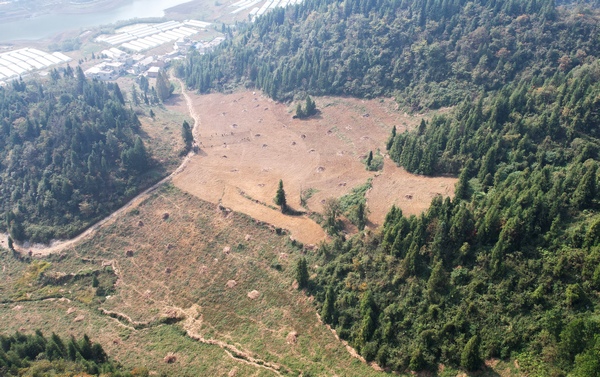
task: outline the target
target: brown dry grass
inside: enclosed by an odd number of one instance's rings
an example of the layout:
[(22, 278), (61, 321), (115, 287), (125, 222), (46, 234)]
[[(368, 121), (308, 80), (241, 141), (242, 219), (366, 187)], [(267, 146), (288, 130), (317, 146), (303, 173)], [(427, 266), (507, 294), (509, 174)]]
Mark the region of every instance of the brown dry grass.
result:
[[(101, 229), (90, 239), (61, 255), (50, 256), (49, 273), (64, 274), (97, 269), (110, 265), (119, 279), (109, 299), (82, 300), (76, 292), (90, 288), (80, 279), (58, 287), (67, 298), (37, 299), (36, 284), (30, 287), (32, 301), (13, 301), (11, 291), (17, 289), (22, 278), (28, 273), (30, 265), (17, 261), (7, 253), (0, 254), (0, 262), (3, 266), (0, 282), (0, 319), (5, 325), (3, 332), (9, 333), (19, 329), (28, 333), (40, 328), (45, 334), (56, 333), (80, 337), (85, 333), (104, 346), (109, 355), (129, 368), (147, 366), (152, 373), (164, 373), (170, 376), (225, 376), (234, 369), (239, 376), (299, 375), (301, 371), (321, 376), (376, 376), (378, 372), (351, 355), (343, 343), (318, 319), (311, 299), (290, 286), (294, 278), (294, 268), (300, 251), (290, 246), (287, 237), (277, 235), (268, 228), (241, 214), (219, 210), (215, 205), (203, 202), (169, 185), (158, 190), (135, 211), (119, 215), (113, 224)], [(170, 351), (177, 355), (177, 361), (168, 365), (163, 359)], [(247, 293), (254, 290), (261, 292), (254, 300), (247, 297)], [(162, 318), (180, 320), (174, 324), (158, 321)], [(134, 257), (127, 257), (123, 250), (134, 250)], [(227, 282), (237, 282), (235, 288), (227, 288)], [(221, 251), (230, 246), (229, 255)], [(280, 265), (279, 269), (272, 267), (275, 261)], [(170, 218), (162, 219), (167, 211)]]
[[(353, 359), (341, 344), (315, 317), (312, 302), (301, 292), (290, 288), (299, 251), (290, 247), (288, 237), (278, 235), (249, 217), (233, 212), (222, 211), (212, 204), (204, 202), (171, 186), (166, 186), (156, 191), (133, 212), (120, 214), (113, 223), (102, 228), (90, 239), (66, 251), (66, 258), (52, 257), (51, 271), (67, 273), (84, 269), (97, 269), (109, 263), (117, 276), (116, 291), (105, 301), (74, 299), (70, 302), (27, 302), (7, 330), (24, 327), (30, 332), (39, 327), (46, 333), (56, 331), (65, 334), (79, 334), (86, 332), (104, 345), (109, 355), (129, 366), (146, 365), (153, 371), (176, 375), (225, 375), (237, 365), (239, 375), (257, 375), (298, 374), (303, 371), (310, 371), (316, 375), (375, 375), (375, 371)], [(26, 272), (23, 265), (5, 277), (6, 282), (0, 284), (0, 292), (10, 288)], [(14, 304), (0, 306), (0, 318), (15, 317)], [(302, 332), (295, 345), (288, 344), (287, 334), (300, 328)], [(198, 346), (188, 347), (192, 338), (212, 350), (208, 352), (198, 352)], [(168, 365), (162, 360), (170, 352), (177, 354), (177, 362)], [(160, 318), (182, 318), (176, 325), (161, 324)], [(133, 257), (127, 257), (123, 250), (134, 250)], [(277, 366), (279, 373), (264, 367), (269, 365)], [(246, 294), (255, 290), (260, 293), (250, 298)], [(227, 283), (236, 280), (235, 288), (228, 288)], [(290, 257), (280, 259), (282, 252)], [(163, 219), (164, 213), (169, 213), (168, 219)], [(229, 247), (228, 255), (222, 251)]]
[(373, 187), (367, 195), (371, 226), (379, 226), (393, 203), (401, 208), (405, 214), (418, 214), (428, 207), (432, 197), (438, 194), (453, 196), (455, 179), (443, 177), (430, 178), (410, 174), (386, 158), (383, 170), (379, 172), (367, 172), (362, 161), (369, 152), (379, 149), (383, 152), (392, 127), (396, 126), (399, 132), (415, 126), (422, 117), (398, 113), (392, 99), (365, 100), (333, 97), (316, 98), (317, 107), (321, 110), (319, 115), (307, 120), (292, 120), (292, 105), (288, 106), (273, 101), (258, 93), (244, 91), (230, 94), (191, 95), (201, 121), (196, 136), (202, 152), (194, 157), (184, 172), (173, 180), (176, 186), (209, 202), (218, 203), (279, 227), (289, 229), (293, 237), (305, 243), (316, 243), (326, 238), (322, 229), (308, 217), (284, 215), (264, 204), (272, 205), (279, 178), (283, 180), (288, 202), (293, 208), (300, 210), (300, 190), (314, 189), (316, 193), (306, 202), (311, 211), (321, 212), (323, 200), (329, 197), (339, 197), (348, 193), (352, 188), (365, 183), (368, 178), (374, 178)]

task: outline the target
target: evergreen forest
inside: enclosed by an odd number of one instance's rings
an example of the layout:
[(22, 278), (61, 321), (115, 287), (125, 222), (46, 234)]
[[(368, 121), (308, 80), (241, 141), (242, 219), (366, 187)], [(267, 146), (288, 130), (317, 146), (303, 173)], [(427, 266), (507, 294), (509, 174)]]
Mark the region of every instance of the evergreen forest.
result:
[(452, 106), (452, 110), (408, 132), (392, 131), (387, 145), (389, 158), (412, 173), (459, 176), (455, 198), (435, 197), (428, 211), (419, 216), (404, 216), (399, 208), (391, 208), (381, 229), (364, 231), (350, 238), (339, 235), (331, 242), (320, 246), (316, 256), (308, 256), (317, 273), (301, 285), (314, 297), (321, 317), (368, 360), (395, 371), (438, 370), (439, 364), (468, 371), (483, 369), (485, 360), (517, 358), (524, 374), (538, 376), (600, 376), (600, 215), (598, 154), (600, 150), (600, 17), (598, 1), (508, 0), (308, 0), (299, 5), (273, 11), (251, 24), (240, 26), (234, 37), (210, 55), (191, 54), (176, 70), (189, 86), (202, 93), (214, 90), (228, 91), (238, 85), (262, 89), (272, 98), (284, 101), (314, 95), (393, 96), (401, 106), (413, 111)]
[(480, 92), (497, 90), (516, 79), (552, 76), (557, 70), (566, 71), (597, 56), (600, 51), (600, 29), (592, 6), (598, 6), (598, 1), (557, 9), (553, 0), (504, 1), (500, 0), (308, 0), (299, 5), (274, 10), (247, 27), (241, 26), (238, 34), (220, 47), (216, 53), (204, 55), (192, 54), (178, 70), (188, 86), (203, 93), (212, 89), (227, 90), (238, 84), (261, 89), (274, 99), (289, 100), (297, 96), (304, 97), (306, 92), (316, 95), (349, 95), (361, 97), (394, 96), (402, 104), (414, 110), (454, 105), (465, 98), (475, 98)]
[(82, 376), (99, 375), (117, 377), (133, 376), (132, 373), (121, 371), (121, 367), (109, 359), (100, 344), (92, 342), (86, 334), (79, 340), (72, 337), (66, 341), (54, 332), (49, 339), (38, 329), (33, 336), (17, 332), (12, 335), (0, 335), (0, 375), (5, 376), (73, 376), (77, 375)]
[(0, 229), (8, 231), (13, 240), (21, 241), (47, 242), (55, 238), (70, 238), (115, 209), (150, 181), (145, 174), (153, 164), (140, 136), (140, 123), (134, 111), (126, 106), (118, 84), (87, 80), (79, 67), (74, 70), (69, 67), (61, 71), (53, 70), (48, 81), (18, 80), (0, 89), (0, 209), (5, 221), (0, 221)]

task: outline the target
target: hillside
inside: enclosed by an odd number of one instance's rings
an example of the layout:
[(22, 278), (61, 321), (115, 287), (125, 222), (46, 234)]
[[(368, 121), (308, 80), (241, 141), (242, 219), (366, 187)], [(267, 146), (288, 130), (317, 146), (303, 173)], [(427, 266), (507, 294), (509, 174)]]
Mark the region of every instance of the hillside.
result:
[(0, 138), (0, 211), (5, 220), (0, 225), (0, 230), (7, 230), (15, 241), (47, 242), (54, 238), (69, 238), (118, 207), (140, 189), (155, 179), (148, 171), (155, 167), (140, 136), (140, 123), (135, 113), (127, 107), (118, 85), (87, 80), (80, 69), (74, 70), (69, 68), (59, 72), (54, 69), (48, 82), (20, 80), (0, 89), (1, 132)]
[(347, 94), (364, 97), (394, 94), (398, 102), (414, 110), (456, 104), (451, 114), (437, 116), (412, 131), (394, 130), (387, 145), (391, 159), (411, 172), (428, 175), (450, 174), (459, 176), (455, 199), (435, 197), (425, 214), (407, 217), (393, 206), (380, 231), (362, 233), (349, 239), (339, 238), (319, 248), (318, 255), (308, 260), (320, 267), (309, 288), (323, 317), (366, 358), (397, 371), (437, 369), (440, 364), (473, 372), (484, 367), (484, 359), (516, 359), (525, 374), (538, 375), (598, 376), (597, 306), (600, 300), (598, 242), (598, 143), (600, 76), (597, 2), (562, 2), (558, 8), (552, 1), (345, 1), (313, 1), (272, 13), (246, 28), (213, 55), (191, 56), (178, 70), (190, 86), (201, 91), (228, 90), (238, 84), (259, 88), (278, 101), (302, 97), (306, 94)]
[[(0, 89), (0, 196), (5, 228), (15, 240), (43, 241), (71, 236), (113, 211), (176, 164), (174, 156), (198, 143), (171, 183), (164, 183), (110, 218), (86, 237), (47, 257), (0, 249), (0, 319), (5, 325), (1, 340), (0, 368), (43, 367), (56, 356), (49, 334), (55, 332), (68, 342), (64, 368), (93, 373), (103, 368), (133, 375), (376, 376), (384, 373), (436, 375), (600, 377), (600, 185), (600, 14), (598, 1), (506, 0), (308, 0), (230, 29), (230, 39), (208, 55), (190, 54), (174, 71), (199, 96), (176, 95), (163, 104), (131, 105), (117, 84), (85, 80), (80, 69), (51, 72), (46, 82), (20, 80)], [(272, 201), (280, 181), (287, 191), (287, 214)], [(189, 127), (180, 127), (188, 110), (199, 126), (191, 139)], [(313, 106), (309, 116), (293, 117), (299, 101)], [(104, 352), (86, 352), (96, 342)], [(124, 79), (128, 87), (137, 88), (131, 78)]]
[(293, 287), (295, 265), (302, 252), (286, 235), (275, 232), (273, 228), (248, 217), (200, 200), (167, 184), (157, 191), (140, 206), (120, 216), (110, 225), (99, 230), (95, 236), (79, 245), (41, 260), (17, 259), (7, 250), (0, 255), (0, 319), (4, 323), (3, 332), (9, 334), (17, 330), (28, 334), (39, 328), (46, 335), (54, 333), (80, 338), (85, 334), (103, 347), (107, 355), (133, 374), (133, 368), (161, 375), (193, 376), (204, 375), (270, 376), (277, 375), (296, 376), (301, 372), (307, 375), (375, 376), (379, 373), (350, 354), (329, 329), (319, 321), (310, 299)]
[(348, 95), (371, 98), (382, 95), (394, 95), (398, 102), (414, 110), (452, 105), (483, 92), (501, 89), (505, 84), (535, 75), (547, 79), (558, 70), (566, 71), (597, 56), (600, 50), (598, 18), (583, 1), (576, 8), (556, 9), (553, 0), (504, 1), (472, 0), (445, 1), (439, 0), (393, 1), (389, 0), (307, 0), (301, 4), (283, 9), (277, 9), (244, 28), (230, 41), (211, 55), (191, 55), (178, 71), (189, 86), (204, 93), (213, 89), (228, 90), (237, 84), (261, 89), (274, 99), (286, 100), (309, 93), (315, 95)]

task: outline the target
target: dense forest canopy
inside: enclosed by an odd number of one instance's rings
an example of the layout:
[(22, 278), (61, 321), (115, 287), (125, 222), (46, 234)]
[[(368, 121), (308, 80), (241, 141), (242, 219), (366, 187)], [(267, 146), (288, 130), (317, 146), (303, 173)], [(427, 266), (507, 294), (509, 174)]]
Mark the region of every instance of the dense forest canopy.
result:
[(188, 86), (203, 92), (230, 88), (239, 83), (260, 88), (275, 99), (288, 100), (298, 93), (322, 94), (342, 94), (363, 97), (395, 95), (400, 103), (416, 109), (453, 105), (482, 91), (497, 90), (515, 79), (535, 77), (549, 78), (558, 70), (567, 71), (576, 66), (593, 60), (600, 50), (600, 30), (597, 15), (589, 7), (598, 2), (582, 3), (558, 11), (553, 0), (501, 1), (493, 0), (345, 0), (308, 0), (298, 6), (276, 9), (242, 30), (213, 54), (190, 56), (177, 73), (185, 78)]
[(600, 295), (600, 217), (597, 213), (600, 174), (598, 163), (600, 115), (600, 62), (596, 60), (565, 73), (559, 70), (552, 78), (536, 77), (506, 85), (501, 91), (475, 102), (464, 102), (449, 116), (435, 117), (412, 132), (392, 135), (388, 143), (391, 158), (409, 170), (424, 174), (460, 173), (454, 200), (436, 198), (427, 212), (419, 217), (404, 217), (399, 209), (390, 210), (382, 231), (323, 246), (320, 250), (321, 269), (313, 287), (326, 321), (336, 326), (340, 336), (351, 340), (365, 357), (397, 370), (435, 369), (438, 363), (474, 370), (480, 368), (483, 359), (517, 357), (525, 371), (537, 376), (598, 376), (600, 372), (600, 342), (597, 312)]
[[(598, 206), (597, 117), (600, 84), (593, 78), (588, 86), (581, 83), (600, 73), (598, 62), (556, 77), (539, 87), (521, 83), (506, 89), (510, 96), (500, 93), (478, 103), (461, 105), (451, 117), (438, 117), (411, 133), (395, 135), (390, 141), (392, 158), (404, 165), (431, 173), (461, 170), (454, 200), (436, 198), (427, 213), (419, 217), (404, 217), (399, 209), (391, 210), (380, 233), (338, 242), (320, 249), (323, 266), (314, 288), (325, 318), (336, 326), (341, 336), (351, 339), (367, 358), (399, 370), (433, 368), (439, 363), (476, 369), (482, 362), (470, 367), (463, 363), (462, 356), (473, 351), (479, 358), (517, 357), (532, 375), (560, 375), (569, 371), (576, 376), (596, 376), (587, 372), (599, 365), (596, 311), (600, 289), (600, 218), (595, 212)], [(578, 115), (577, 108), (591, 113), (582, 124), (573, 123)]]
[(144, 182), (143, 176), (151, 162), (139, 134), (141, 124), (134, 112), (126, 106), (118, 85), (87, 80), (80, 69), (66, 68), (62, 74), (55, 70), (47, 82), (18, 80), (0, 90), (0, 210), (6, 221), (0, 222), (0, 229), (8, 230), (13, 239), (48, 242), (51, 238), (71, 238), (86, 226), (118, 207), (126, 198), (132, 196)]
[(368, 359), (397, 371), (437, 369), (439, 363), (467, 370), (479, 369), (486, 358), (517, 358), (524, 372), (538, 376), (600, 376), (600, 340), (597, 307), (600, 302), (600, 216), (598, 210), (600, 134), (600, 38), (598, 2), (537, 0), (517, 1), (481, 0), (309, 0), (300, 5), (274, 11), (247, 26), (212, 55), (190, 55), (178, 71), (189, 86), (203, 92), (233, 88), (239, 84), (259, 88), (275, 99), (286, 100), (310, 94), (347, 94), (362, 97), (394, 95), (401, 104), (417, 109), (455, 105), (450, 115), (437, 116), (408, 133), (393, 132), (387, 145), (391, 159), (413, 173), (459, 175), (455, 199), (436, 197), (427, 213), (406, 218), (398, 208), (391, 209), (381, 230), (363, 232), (347, 240), (341, 236), (319, 248), (316, 278), (304, 285), (316, 297), (321, 316)]
[(121, 367), (114, 362), (109, 360), (101, 345), (97, 343), (93, 343), (87, 335), (78, 340), (73, 337), (67, 340), (54, 333), (50, 337), (46, 337), (41, 331), (37, 330), (34, 334), (30, 335), (17, 332), (12, 335), (0, 335), (0, 376), (53, 376), (57, 375), (66, 376), (72, 376), (77, 375), (81, 376), (100, 375), (114, 377), (126, 377), (134, 375), (125, 371), (121, 372)]

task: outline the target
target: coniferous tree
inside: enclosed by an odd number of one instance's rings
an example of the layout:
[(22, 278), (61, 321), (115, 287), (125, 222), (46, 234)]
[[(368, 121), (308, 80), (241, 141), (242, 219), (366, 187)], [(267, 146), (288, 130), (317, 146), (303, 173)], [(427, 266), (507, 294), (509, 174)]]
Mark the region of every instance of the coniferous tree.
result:
[(140, 76), (140, 80), (139, 84), (144, 94), (148, 94), (147, 93), (149, 89), (149, 81), (146, 76)]
[(299, 119), (302, 119), (306, 117), (306, 114), (301, 104), (297, 104), (296, 111), (296, 113), (295, 117)]
[(588, 168), (586, 172), (581, 179), (573, 195), (572, 203), (576, 208), (581, 209), (588, 208), (592, 205), (592, 201), (596, 195), (596, 167), (594, 163), (592, 166)]
[(326, 198), (323, 206), (324, 214), (324, 227), (327, 232), (331, 235), (335, 234), (339, 231), (340, 225), (337, 218), (341, 215), (341, 207), (339, 199), (335, 198)]
[(389, 151), (392, 147), (394, 143), (397, 131), (396, 126), (393, 126), (390, 137), (387, 142), (386, 145), (386, 150), (388, 150)]
[(422, 135), (425, 133), (427, 126), (427, 124), (424, 119), (421, 119), (421, 121), (417, 129), (417, 135)]
[(470, 164), (467, 164), (462, 170), (459, 176), (459, 178), (456, 184), (455, 191), (455, 197), (459, 199), (468, 199), (469, 189), (469, 174)]
[(479, 353), (479, 337), (475, 334), (467, 343), (464, 348), (461, 355), (461, 366), (468, 371), (473, 371), (478, 370), (482, 363)]
[(166, 73), (162, 71), (159, 71), (156, 81), (156, 91), (159, 99), (162, 103), (171, 96), (172, 92), (172, 87), (169, 81)]
[(363, 231), (365, 227), (367, 222), (367, 210), (366, 205), (362, 200), (356, 207), (355, 217), (356, 219), (356, 224), (359, 230)]
[(308, 117), (309, 117), (316, 114), (317, 112), (316, 105), (315, 103), (310, 96), (307, 96), (306, 100), (305, 111), (305, 116)]
[(185, 146), (185, 150), (188, 151), (191, 149), (193, 141), (193, 136), (191, 128), (188, 122), (184, 120), (182, 126), (182, 136)]
[(281, 211), (282, 213), (286, 212), (287, 208), (286, 196), (285, 193), (282, 180), (280, 180), (274, 201), (276, 205), (280, 206)]
[(326, 293), (325, 300), (320, 314), (322, 319), (325, 323), (333, 324), (335, 320), (335, 296), (334, 291), (332, 286), (329, 286)]
[(303, 257), (298, 260), (296, 268), (296, 280), (298, 284), (298, 289), (303, 289), (307, 287), (308, 285), (309, 277), (308, 268), (308, 264), (306, 258)]
[(140, 103), (139, 98), (139, 97), (135, 84), (132, 84), (131, 93), (132, 101), (134, 105), (139, 106)]
[(376, 314), (374, 308), (375, 305), (370, 291), (366, 291), (361, 299), (360, 304), (360, 309), (362, 318), (358, 334), (359, 339), (359, 343), (363, 346), (369, 341), (373, 335), (376, 328)]
[(114, 87), (114, 92), (115, 96), (119, 102), (119, 103), (123, 105), (125, 102), (124, 98), (119, 86), (115, 82)]

